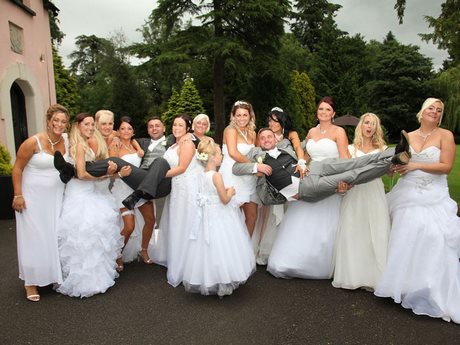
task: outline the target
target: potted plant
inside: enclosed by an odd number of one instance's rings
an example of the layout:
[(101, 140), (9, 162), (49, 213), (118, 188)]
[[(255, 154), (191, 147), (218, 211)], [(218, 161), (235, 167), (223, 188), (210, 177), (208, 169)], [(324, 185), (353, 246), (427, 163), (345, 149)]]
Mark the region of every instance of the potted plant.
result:
[(0, 204), (0, 219), (10, 219), (14, 218), (14, 211), (12, 208), (13, 191), (12, 178), (12, 171), (11, 158), (10, 154), (4, 145), (0, 144)]

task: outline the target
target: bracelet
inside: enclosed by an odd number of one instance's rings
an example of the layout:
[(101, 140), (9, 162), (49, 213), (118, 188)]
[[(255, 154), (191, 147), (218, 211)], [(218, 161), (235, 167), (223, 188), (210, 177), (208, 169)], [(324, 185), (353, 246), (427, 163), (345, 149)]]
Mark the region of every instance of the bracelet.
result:
[(120, 178), (123, 178), (124, 176), (123, 177), (119, 171), (118, 173), (117, 173)]
[(13, 200), (14, 200), (18, 198), (23, 198), (23, 195), (14, 195)]

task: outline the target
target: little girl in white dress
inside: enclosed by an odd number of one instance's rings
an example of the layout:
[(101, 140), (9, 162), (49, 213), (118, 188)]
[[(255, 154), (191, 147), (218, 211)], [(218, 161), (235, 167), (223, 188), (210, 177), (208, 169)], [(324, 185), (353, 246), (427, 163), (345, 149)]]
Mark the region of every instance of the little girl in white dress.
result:
[(189, 241), (189, 248), (184, 269), (183, 284), (186, 290), (190, 292), (198, 292), (204, 295), (216, 294), (221, 297), (225, 295), (230, 295), (240, 284), (244, 284), (249, 277), (255, 270), (255, 259), (249, 236), (238, 209), (228, 203), (235, 194), (235, 189), (231, 187), (225, 188), (221, 174), (215, 171), (222, 161), (222, 154), (219, 146), (212, 141), (204, 141), (198, 145), (198, 159), (206, 166), (200, 181), (198, 198), (199, 210), (195, 222), (192, 226)]

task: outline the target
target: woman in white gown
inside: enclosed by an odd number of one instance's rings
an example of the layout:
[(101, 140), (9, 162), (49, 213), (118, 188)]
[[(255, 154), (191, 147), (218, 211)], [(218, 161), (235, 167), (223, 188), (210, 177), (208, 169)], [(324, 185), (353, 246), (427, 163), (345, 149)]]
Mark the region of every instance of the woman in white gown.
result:
[(235, 162), (245, 163), (250, 162), (245, 155), (255, 146), (256, 137), (255, 128), (255, 114), (250, 103), (243, 101), (238, 101), (233, 104), (230, 116), (230, 124), (225, 129), (223, 135), (223, 143), (222, 150), (224, 158), (220, 170), (226, 187), (234, 187), (236, 191), (234, 199), (235, 203), (242, 208), (244, 215), (247, 228), (251, 237), (254, 230), (257, 217), (256, 177), (251, 175), (237, 176), (232, 173), (232, 167)]
[(403, 175), (388, 196), (392, 225), (389, 244), (387, 265), (374, 295), (382, 297), (391, 297), (396, 302), (420, 315), (426, 315), (460, 323), (460, 265), (459, 261), (460, 239), (460, 220), (457, 216), (457, 204), (449, 196), (447, 176), (454, 164), (456, 147), (453, 135), (450, 131), (440, 128), (444, 106), (440, 99), (428, 98), (417, 115), (420, 125), (418, 129), (409, 133), (412, 157), (411, 161), (406, 166), (395, 166), (393, 170)]
[[(143, 262), (147, 264), (154, 264), (148, 254), (148, 248), (153, 232), (155, 220), (152, 201), (142, 200), (138, 202), (135, 210), (128, 210), (121, 202), (134, 191), (129, 186), (120, 179), (115, 179), (113, 184), (112, 191), (120, 210), (123, 221), (123, 227), (121, 233), (124, 238), (123, 258), (117, 259), (117, 269), (120, 273), (124, 268), (123, 263), (132, 261), (137, 257)], [(125, 116), (120, 119), (118, 130), (119, 146), (112, 145), (110, 149), (110, 156), (119, 157), (137, 167), (139, 167), (141, 162), (141, 158), (133, 145), (136, 141), (132, 138), (134, 134), (134, 124), (130, 117)], [(139, 235), (140, 229), (142, 229), (142, 241)], [(140, 213), (136, 215), (136, 211)], [(134, 230), (137, 233), (133, 234)]]
[[(100, 178), (95, 178), (85, 171), (85, 162), (102, 158), (100, 150), (107, 155), (105, 144), (102, 137), (96, 154), (88, 144), (88, 139), (95, 135), (94, 120), (88, 113), (82, 113), (77, 116), (70, 135), (70, 155), (76, 166), (78, 179), (74, 178), (67, 184), (58, 229), (59, 253), (63, 276), (63, 282), (55, 289), (60, 293), (74, 297), (89, 297), (95, 294), (103, 293), (110, 287), (114, 285), (114, 279), (119, 276), (116, 270), (116, 259), (120, 254), (123, 242), (120, 232), (119, 212), (112, 198), (107, 198), (106, 193), (98, 189), (96, 183)], [(130, 167), (120, 169), (121, 176), (129, 175)], [(116, 171), (112, 166), (111, 171)]]
[(39, 301), (40, 297), (37, 287), (62, 282), (62, 277), (58, 251), (57, 234), (57, 222), (61, 208), (64, 189), (64, 184), (60, 181), (58, 172), (53, 166), (53, 156), (55, 151), (60, 151), (64, 157), (68, 158), (68, 142), (66, 130), (69, 119), (69, 112), (62, 106), (57, 104), (52, 106), (47, 110), (46, 117), (47, 130), (25, 140), (19, 148), (12, 173), (14, 192), (14, 197), (12, 205), (16, 212), (16, 226), (19, 273), (19, 278), (24, 281), (27, 299), (34, 302)]
[(204, 295), (216, 294), (220, 296), (229, 295), (240, 285), (244, 283), (255, 270), (255, 259), (247, 231), (238, 209), (228, 204), (235, 193), (234, 187), (225, 188), (221, 174), (215, 171), (222, 161), (222, 155), (219, 146), (212, 141), (200, 142), (198, 149), (198, 158), (206, 167), (204, 172), (200, 173), (199, 186), (199, 206), (194, 224), (190, 228), (189, 242), (185, 262), (183, 285), (187, 291), (200, 293)]
[(199, 167), (195, 157), (197, 152), (190, 133), (191, 121), (188, 115), (180, 114), (173, 119), (172, 133), (175, 138), (176, 143), (168, 148), (163, 157), (167, 160), (171, 168), (166, 174), (166, 177), (172, 178), (171, 185), (171, 192), (166, 199), (158, 234), (152, 255), (153, 261), (167, 267), (167, 278), (170, 285), (177, 287), (183, 280), (185, 258), (189, 242), (190, 227), (196, 219), (197, 211), (198, 176), (203, 169)]
[[(367, 289), (374, 290), (386, 264), (388, 239), (390, 230), (390, 223), (389, 212), (382, 180), (378, 178), (370, 182), (355, 186), (347, 192), (343, 199), (340, 214), (339, 228), (336, 241), (334, 278), (332, 284), (335, 288), (356, 289), (362, 287)], [(354, 145), (349, 145), (349, 151), (352, 158), (381, 152), (387, 148), (385, 144), (379, 118), (375, 114), (367, 113), (362, 115), (355, 131)]]
[[(260, 205), (259, 207), (257, 220), (255, 230), (252, 236), (252, 241), (256, 257), (257, 263), (261, 265), (266, 265), (276, 237), (279, 225), (284, 215), (285, 205)], [(284, 148), (289, 147), (295, 152), (298, 159), (297, 169), (306, 168), (305, 154), (300, 141), (299, 135), (293, 128), (292, 122), (288, 114), (282, 109), (278, 107), (274, 107), (269, 112), (267, 117), (268, 127), (274, 132), (278, 148)]]
[[(273, 246), (268, 262), (267, 270), (276, 277), (283, 278), (303, 278), (324, 279), (331, 278), (333, 271), (333, 251), (338, 226), (339, 212), (341, 199), (341, 195), (333, 195), (320, 201), (312, 203), (302, 201), (289, 203), (287, 210), (280, 225), (277, 237)], [(329, 97), (325, 97), (318, 103), (317, 116), (319, 125), (309, 130), (306, 140), (307, 158), (318, 161), (328, 158), (349, 158), (347, 149), (348, 143), (347, 137), (343, 128), (333, 125), (332, 120), (335, 114), (333, 100)]]

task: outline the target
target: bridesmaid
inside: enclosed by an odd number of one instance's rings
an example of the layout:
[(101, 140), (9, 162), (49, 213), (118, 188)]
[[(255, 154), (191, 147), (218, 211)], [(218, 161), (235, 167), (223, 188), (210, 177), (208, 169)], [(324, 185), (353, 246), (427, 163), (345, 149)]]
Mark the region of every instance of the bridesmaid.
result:
[(194, 117), (192, 124), (192, 127), (193, 133), (200, 141), (207, 140), (212, 140), (212, 138), (206, 135), (207, 131), (208, 133), (210, 129), (210, 121), (209, 117), (205, 114), (199, 114)]
[[(119, 157), (139, 168), (141, 162), (141, 158), (134, 148), (135, 139), (133, 139), (134, 133), (134, 127), (132, 119), (126, 115), (120, 119), (120, 124), (118, 130), (119, 146), (112, 145), (110, 149), (110, 156)], [(135, 210), (128, 210), (121, 202), (134, 191), (120, 179), (115, 179), (112, 189), (122, 216), (123, 226), (121, 233), (124, 238), (124, 250), (136, 226), (136, 217)], [(142, 234), (142, 238), (140, 251), (135, 253), (145, 264), (154, 264), (150, 258), (147, 251), (150, 240), (152, 236), (155, 220), (152, 202), (143, 200), (137, 208), (141, 214), (143, 219)], [(123, 257), (117, 258), (117, 269), (119, 273), (123, 270)], [(132, 261), (132, 254), (127, 257), (123, 254), (127, 262)]]
[(225, 129), (223, 135), (223, 147), (222, 149), (224, 157), (220, 171), (223, 177), (225, 186), (229, 187), (233, 186), (236, 190), (236, 194), (234, 198), (241, 207), (244, 213), (246, 226), (251, 237), (255, 227), (257, 215), (256, 177), (251, 175), (241, 176), (235, 176), (232, 172), (232, 167), (235, 162), (246, 163), (250, 161), (245, 156), (254, 145), (256, 141), (255, 124), (255, 114), (250, 103), (243, 101), (238, 101), (232, 106), (230, 117), (230, 123)]
[(412, 157), (408, 165), (395, 165), (394, 170), (402, 175), (395, 186), (387, 196), (392, 220), (387, 263), (374, 295), (382, 297), (391, 297), (397, 303), (419, 315), (427, 315), (460, 324), (460, 266), (459, 259), (460, 237), (460, 219), (457, 215), (457, 203), (450, 198), (447, 180), (447, 175), (451, 172), (456, 157), (456, 147), (453, 132), (439, 127), (443, 118), (444, 105), (438, 98), (427, 98), (416, 116), (421, 126), (409, 134)]
[(196, 218), (198, 206), (197, 201), (198, 186), (197, 182), (201, 168), (199, 168), (195, 157), (196, 151), (190, 131), (192, 123), (190, 117), (185, 114), (179, 114), (174, 119), (172, 129), (175, 142), (163, 155), (171, 167), (165, 175), (171, 178), (171, 191), (166, 200), (161, 219), (158, 236), (152, 255), (153, 261), (167, 267), (167, 277), (169, 284), (176, 287), (182, 282), (191, 226)]
[[(356, 289), (362, 287), (368, 290), (374, 290), (386, 264), (388, 239), (390, 230), (390, 222), (388, 206), (382, 180), (379, 178), (365, 184), (357, 185), (347, 192), (343, 199), (340, 214), (339, 228), (336, 241), (334, 278), (332, 285), (337, 288)], [(383, 136), (383, 131), (380, 124), (380, 120), (373, 112), (362, 115), (356, 128), (353, 145), (349, 145), (348, 149), (352, 158), (381, 152), (387, 148)]]
[(53, 166), (53, 156), (55, 151), (60, 151), (64, 157), (68, 158), (68, 140), (66, 132), (69, 119), (69, 111), (58, 103), (49, 107), (46, 113), (46, 130), (29, 138), (22, 143), (18, 151), (12, 174), (14, 193), (12, 207), (16, 211), (17, 241), (19, 272), (19, 278), (25, 282), (26, 297), (29, 301), (36, 302), (40, 300), (38, 287), (62, 282), (61, 266), (59, 260), (57, 237), (57, 222), (61, 208), (63, 196), (64, 186), (60, 180), (58, 171)]
[[(341, 197), (337, 195), (332, 195), (320, 201), (312, 203), (303, 201), (289, 203), (287, 210), (279, 229), (268, 263), (267, 270), (276, 277), (285, 278), (301, 278), (328, 279), (332, 277), (333, 269), (333, 252), (338, 225)], [(306, 138), (307, 160), (320, 161), (329, 158), (349, 158), (347, 147), (348, 141), (344, 129), (333, 124), (333, 119), (335, 115), (335, 105), (331, 97), (324, 97), (318, 104), (317, 111), (318, 125), (310, 130)]]

